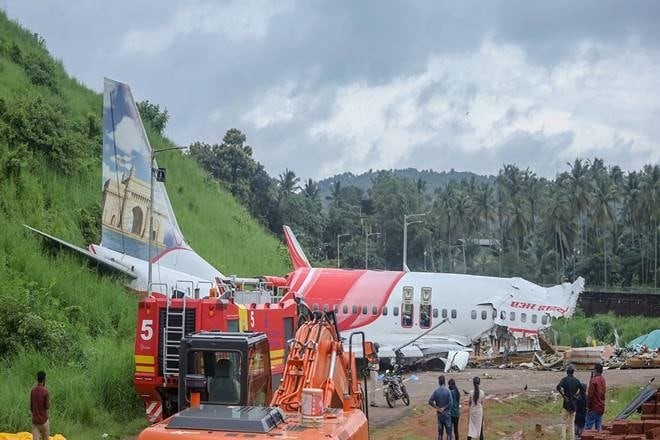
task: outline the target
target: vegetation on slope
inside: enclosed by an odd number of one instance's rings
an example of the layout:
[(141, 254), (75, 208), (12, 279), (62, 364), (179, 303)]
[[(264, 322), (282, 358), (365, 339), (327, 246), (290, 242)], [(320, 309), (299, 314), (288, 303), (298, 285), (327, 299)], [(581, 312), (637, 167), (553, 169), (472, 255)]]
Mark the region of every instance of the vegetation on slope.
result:
[[(49, 56), (43, 39), (22, 29), (0, 12), (0, 286), (0, 431), (25, 431), (30, 427), (27, 399), (37, 371), (44, 368), (52, 398), (51, 423), (53, 432), (62, 432), (69, 438), (96, 438), (105, 432), (114, 435), (135, 431), (143, 422), (141, 406), (132, 389), (133, 347), (137, 298), (123, 289), (121, 280), (101, 275), (76, 256), (53, 250), (21, 226), (27, 223), (81, 246), (100, 239), (101, 139), (102, 97), (84, 87), (66, 74), (61, 64)], [(189, 242), (210, 262), (227, 274), (286, 273), (289, 269), (284, 249), (276, 238), (268, 233), (217, 183), (211, 182), (192, 159), (175, 152), (159, 155), (159, 164), (168, 168), (168, 190), (181, 227)], [(172, 144), (149, 126), (150, 139), (156, 148)]]

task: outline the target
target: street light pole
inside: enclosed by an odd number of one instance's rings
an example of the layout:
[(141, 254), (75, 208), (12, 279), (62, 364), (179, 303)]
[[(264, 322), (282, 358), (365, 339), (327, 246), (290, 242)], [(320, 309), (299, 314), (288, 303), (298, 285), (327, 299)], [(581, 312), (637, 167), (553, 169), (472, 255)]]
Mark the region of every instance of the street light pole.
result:
[(379, 236), (382, 234), (380, 233), (373, 233), (365, 232), (365, 269), (368, 269), (368, 241), (370, 236)]
[(340, 253), (339, 250), (340, 238), (345, 236), (349, 236), (352, 234), (346, 233), (342, 234), (338, 234), (337, 237), (337, 268), (340, 268), (340, 261), (339, 257)]
[[(151, 150), (150, 161), (150, 188), (149, 211), (149, 220), (148, 243), (148, 283), (147, 287), (149, 296), (151, 295), (152, 275), (152, 253), (153, 227), (153, 216), (154, 194), (154, 176), (159, 171), (155, 166), (155, 156), (161, 152), (173, 150), (183, 150), (188, 148), (186, 147), (170, 147), (166, 148)], [(158, 182), (164, 182), (164, 174), (158, 178)]]
[(403, 271), (407, 272), (411, 271), (410, 270), (407, 265), (407, 229), (408, 225), (411, 225), (417, 223), (421, 223), (425, 220), (416, 220), (409, 222), (408, 221), (409, 218), (418, 217), (422, 217), (426, 215), (426, 213), (421, 213), (419, 214), (404, 215), (404, 220), (403, 243), (403, 260), (402, 265)]

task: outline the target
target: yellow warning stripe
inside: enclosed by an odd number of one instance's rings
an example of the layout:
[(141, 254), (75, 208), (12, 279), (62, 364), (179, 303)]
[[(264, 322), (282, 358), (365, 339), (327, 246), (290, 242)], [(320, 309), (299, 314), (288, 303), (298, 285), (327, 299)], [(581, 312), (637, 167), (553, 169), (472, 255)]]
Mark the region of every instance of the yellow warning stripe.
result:
[(155, 367), (153, 366), (140, 365), (136, 365), (135, 369), (137, 369), (134, 371), (141, 373), (154, 373), (155, 371)]
[(239, 313), (239, 332), (243, 332), (248, 330), (248, 318), (247, 309), (245, 305), (241, 304), (237, 304)]
[(270, 354), (271, 358), (283, 357), (284, 355), (285, 350), (283, 349), (278, 349), (274, 350), (270, 350)]
[(134, 356), (135, 360), (135, 364), (154, 364), (154, 356), (150, 355), (136, 355)]

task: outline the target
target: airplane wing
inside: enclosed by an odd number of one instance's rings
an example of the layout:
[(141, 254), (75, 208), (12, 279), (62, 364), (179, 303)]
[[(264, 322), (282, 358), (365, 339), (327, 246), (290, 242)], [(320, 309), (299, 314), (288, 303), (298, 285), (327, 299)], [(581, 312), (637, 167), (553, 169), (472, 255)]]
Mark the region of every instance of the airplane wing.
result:
[(288, 249), (294, 269), (305, 268), (311, 268), (311, 265), (298, 241), (293, 232), (289, 226), (284, 225), (283, 228)]
[(129, 270), (129, 269), (113, 261), (98, 256), (88, 250), (72, 244), (44, 232), (36, 229), (27, 225), (22, 225), (26, 228), (46, 238), (50, 241), (59, 245), (75, 251), (83, 255), (92, 262), (100, 265), (115, 272), (117, 272), (132, 279), (136, 279), (137, 275)]

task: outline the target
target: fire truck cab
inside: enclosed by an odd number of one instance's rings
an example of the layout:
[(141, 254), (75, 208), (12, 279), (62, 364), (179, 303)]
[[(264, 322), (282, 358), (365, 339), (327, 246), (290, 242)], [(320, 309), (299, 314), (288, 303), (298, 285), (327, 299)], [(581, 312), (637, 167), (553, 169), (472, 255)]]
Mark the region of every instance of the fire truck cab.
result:
[[(277, 387), (283, 371), (287, 352), (287, 341), (295, 335), (299, 320), (312, 314), (309, 308), (290, 292), (280, 292), (274, 287), (255, 278), (253, 282), (225, 280), (218, 280), (214, 287), (205, 286), (208, 295), (201, 296), (202, 289), (191, 282), (180, 282), (175, 286), (160, 286), (160, 290), (169, 293), (165, 295), (156, 293), (142, 299), (138, 304), (135, 343), (135, 362), (134, 387), (144, 402), (147, 419), (154, 423), (177, 412), (179, 407), (178, 397), (179, 375), (181, 364), (179, 351), (182, 339), (191, 334), (206, 331), (236, 333), (252, 331), (262, 331), (266, 333), (269, 343), (269, 369), (273, 377), (272, 386)], [(212, 371), (214, 367), (206, 366)]]

